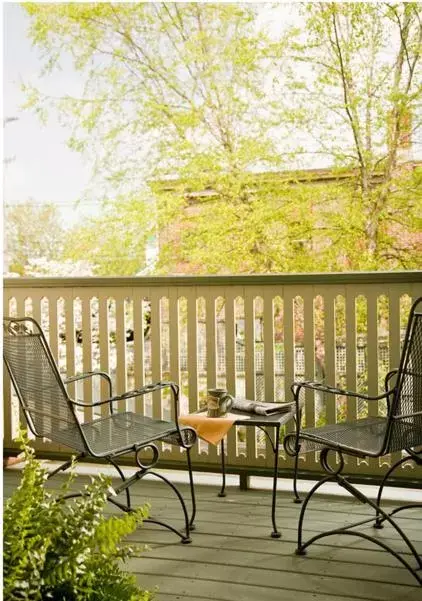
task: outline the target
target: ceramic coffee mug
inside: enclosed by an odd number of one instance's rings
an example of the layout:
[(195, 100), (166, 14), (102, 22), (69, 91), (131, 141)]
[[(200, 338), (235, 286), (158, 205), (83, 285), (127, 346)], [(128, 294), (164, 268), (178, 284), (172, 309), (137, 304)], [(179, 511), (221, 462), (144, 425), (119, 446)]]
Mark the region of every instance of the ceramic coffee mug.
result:
[(214, 388), (216, 389), (209, 389), (207, 396), (207, 413), (208, 417), (224, 417), (232, 406), (233, 402), (233, 397), (227, 393), (225, 389)]

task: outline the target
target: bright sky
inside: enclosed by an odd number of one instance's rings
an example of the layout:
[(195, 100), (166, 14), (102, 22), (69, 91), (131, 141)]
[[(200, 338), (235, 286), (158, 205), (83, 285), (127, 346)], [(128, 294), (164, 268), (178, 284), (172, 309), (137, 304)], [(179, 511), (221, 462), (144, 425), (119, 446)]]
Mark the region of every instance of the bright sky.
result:
[[(96, 205), (92, 200), (75, 209), (75, 203), (89, 180), (89, 171), (81, 155), (68, 149), (65, 144), (67, 132), (51, 120), (46, 126), (42, 125), (38, 117), (29, 111), (23, 111), (20, 107), (25, 99), (19, 87), (23, 81), (34, 83), (40, 70), (37, 51), (32, 47), (26, 36), (29, 20), (21, 7), (16, 3), (4, 3), (3, 8), (3, 118), (18, 117), (18, 120), (6, 125), (3, 132), (4, 140), (4, 158), (15, 157), (14, 161), (4, 167), (3, 176), (4, 205), (31, 199), (36, 203), (53, 202), (61, 207), (65, 224), (74, 224), (83, 214), (92, 213)], [(56, 95), (65, 92), (77, 91), (80, 87), (80, 81), (72, 69), (67, 69), (60, 72), (55, 72), (42, 85), (42, 89), (51, 91)]]

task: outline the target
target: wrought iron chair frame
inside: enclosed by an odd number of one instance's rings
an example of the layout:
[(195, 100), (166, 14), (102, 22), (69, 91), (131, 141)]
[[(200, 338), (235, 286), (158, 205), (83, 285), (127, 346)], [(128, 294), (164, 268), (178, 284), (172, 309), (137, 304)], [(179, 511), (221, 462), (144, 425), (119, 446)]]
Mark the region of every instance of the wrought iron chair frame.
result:
[[(109, 374), (103, 371), (92, 371), (62, 379), (48, 343), (42, 329), (36, 320), (30, 317), (3, 317), (4, 339), (3, 358), (28, 425), (35, 437), (47, 438), (78, 450), (78, 454), (60, 465), (48, 475), (48, 479), (70, 467), (73, 462), (91, 458), (102, 459), (113, 465), (123, 483), (111, 490), (107, 500), (127, 513), (133, 510), (129, 487), (149, 474), (155, 476), (167, 484), (173, 491), (181, 504), (185, 525), (184, 531), (180, 531), (170, 524), (150, 517), (143, 521), (160, 524), (178, 535), (183, 543), (191, 543), (190, 533), (194, 528), (194, 521), (196, 513), (196, 502), (190, 451), (197, 438), (195, 430), (187, 426), (180, 426), (178, 421), (179, 405), (179, 387), (175, 382), (161, 381), (118, 395), (113, 395), (112, 382)], [(36, 336), (39, 340), (46, 359), (61, 393), (74, 420), (75, 431), (83, 445), (82, 449), (57, 439), (52, 431), (48, 436), (37, 430), (35, 418), (40, 415), (54, 420), (54, 415), (28, 406), (19, 384), (19, 378), (7, 355), (7, 336)], [(113, 405), (118, 402), (149, 394), (163, 389), (170, 389), (174, 407), (175, 423), (143, 418), (151, 431), (157, 428), (157, 432), (142, 436), (140, 440), (101, 452), (95, 450), (86, 435), (86, 428), (97, 426), (100, 420), (94, 420), (90, 422), (80, 422), (77, 413), (77, 408), (94, 408), (108, 405), (110, 422), (114, 427), (128, 430), (127, 426), (119, 425), (118, 420), (125, 416), (138, 416), (132, 412), (116, 413)], [(158, 464), (160, 454), (157, 444), (161, 442), (181, 446), (186, 452), (192, 507), (192, 512), (190, 517), (183, 497), (176, 487), (168, 478), (152, 469)], [(108, 386), (109, 398), (89, 403), (70, 398), (66, 387), (72, 383), (97, 376), (104, 379)], [(139, 469), (128, 479), (117, 462), (121, 456), (134, 452), (135, 461)], [(148, 449), (152, 450), (152, 458), (147, 464), (140, 459), (140, 453)], [(126, 496), (126, 503), (119, 502), (115, 497), (124, 492)], [(81, 496), (84, 492), (65, 495), (69, 498)]]
[[(388, 470), (384, 476), (379, 486), (376, 504), (381, 505), (382, 495), (385, 487), (388, 481), (396, 470), (398, 468), (404, 463), (411, 462), (418, 466), (422, 466), (422, 446), (419, 448), (409, 448), (403, 449), (406, 451), (407, 455), (397, 460)], [(397, 507), (390, 512), (391, 516), (396, 514), (404, 510), (410, 509), (421, 508), (422, 504), (420, 503), (411, 503)], [(390, 380), (397, 375), (398, 369), (394, 369), (387, 373), (385, 380), (385, 388), (388, 388)], [(377, 512), (376, 522), (375, 522), (374, 526), (379, 529), (383, 527), (384, 518)]]
[[(308, 547), (313, 543), (323, 538), (338, 534), (361, 537), (381, 547), (398, 559), (422, 586), (422, 558), (409, 538), (392, 516), (405, 509), (422, 506), (419, 502), (399, 507), (388, 513), (381, 507), (381, 500), (384, 487), (393, 472), (404, 462), (412, 460), (418, 465), (422, 465), (422, 450), (418, 450), (422, 442), (422, 419), (421, 400), (418, 396), (417, 410), (410, 413), (401, 413), (400, 397), (405, 377), (421, 378), (420, 387), (422, 382), (422, 347), (417, 358), (419, 371), (412, 370), (408, 363), (416, 327), (420, 328), (417, 332), (419, 344), (422, 336), (422, 297), (414, 301), (410, 313), (399, 368), (388, 373), (385, 379), (385, 393), (375, 396), (371, 396), (345, 390), (310, 381), (295, 382), (290, 386), (299, 412), (301, 391), (305, 389), (317, 390), (326, 393), (361, 399), (370, 402), (385, 399), (387, 406), (387, 418), (373, 418), (373, 424), (366, 418), (333, 426), (323, 426), (316, 428), (301, 429), (299, 420), (296, 425), (296, 432), (286, 436), (283, 443), (286, 453), (297, 458), (300, 452), (320, 451), (320, 464), (326, 475), (313, 486), (304, 499), (301, 509), (298, 525), (298, 538), (296, 554), (305, 555)], [(303, 529), (306, 510), (313, 495), (326, 483), (335, 481), (359, 501), (374, 508), (374, 515), (369, 518), (317, 534), (303, 542)], [(407, 456), (400, 458), (386, 473), (380, 485), (376, 502), (370, 499), (341, 473), (345, 465), (344, 454), (360, 457), (379, 457), (398, 450), (407, 452)], [(340, 442), (341, 430), (353, 429), (357, 432), (369, 427), (377, 427), (381, 424), (384, 428), (383, 439), (378, 448), (366, 449)], [(381, 528), (386, 521), (396, 530), (412, 556), (412, 563), (383, 541), (367, 533), (353, 530), (359, 526), (370, 523), (376, 528)], [(410, 438), (413, 444), (406, 445), (404, 441), (399, 450), (397, 440), (393, 438), (394, 427), (398, 424), (406, 424), (406, 419), (408, 425), (412, 423)], [(335, 457), (331, 465), (329, 458), (331, 452)], [(394, 375), (396, 383), (390, 385)], [(412, 564), (414, 558), (416, 567)], [(418, 388), (419, 395), (422, 388)]]

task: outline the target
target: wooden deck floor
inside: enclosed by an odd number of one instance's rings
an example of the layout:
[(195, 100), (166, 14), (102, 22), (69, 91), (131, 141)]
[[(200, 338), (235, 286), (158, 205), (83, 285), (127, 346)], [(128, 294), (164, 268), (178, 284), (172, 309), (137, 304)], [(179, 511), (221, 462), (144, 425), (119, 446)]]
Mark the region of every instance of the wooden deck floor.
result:
[[(192, 534), (192, 544), (182, 545), (174, 534), (154, 524), (145, 524), (132, 537), (136, 542), (148, 544), (149, 550), (127, 563), (127, 569), (135, 573), (141, 586), (150, 590), (157, 588), (156, 601), (207, 601), (422, 601), (422, 591), (411, 574), (392, 556), (371, 543), (357, 537), (343, 536), (330, 537), (311, 546), (306, 557), (299, 557), (294, 555), (296, 530), (300, 506), (293, 503), (291, 493), (279, 492), (277, 510), (278, 526), (283, 536), (279, 539), (271, 539), (270, 507), (271, 495), (268, 490), (241, 491), (235, 487), (229, 487), (227, 498), (217, 498), (217, 486), (197, 485), (197, 512), (196, 529)], [(306, 532), (312, 534), (330, 525), (346, 523), (352, 512), (355, 517), (369, 515), (366, 507), (343, 498), (320, 495), (310, 509)], [(134, 486), (136, 499), (140, 504), (146, 501), (151, 503), (153, 516), (166, 518), (180, 528), (182, 524), (179, 508), (165, 485), (151, 479)], [(422, 554), (422, 523), (420, 510), (412, 510), (402, 514), (400, 524), (411, 537), (418, 550)], [(8, 497), (19, 482), (19, 471), (15, 468), (3, 471), (4, 498)], [(378, 537), (391, 543), (395, 538), (397, 550), (404, 548), (390, 526), (376, 532)], [(61, 477), (57, 476), (48, 485), (59, 487)], [(189, 490), (185, 483), (179, 486), (186, 496)], [(82, 484), (88, 476), (81, 476), (76, 480)]]

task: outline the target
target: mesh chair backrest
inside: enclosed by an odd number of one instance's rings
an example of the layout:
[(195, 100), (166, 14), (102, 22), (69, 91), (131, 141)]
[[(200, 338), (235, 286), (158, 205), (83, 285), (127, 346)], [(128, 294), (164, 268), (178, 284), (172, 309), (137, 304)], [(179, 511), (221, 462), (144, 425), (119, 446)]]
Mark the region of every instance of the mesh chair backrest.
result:
[(389, 452), (417, 446), (422, 444), (422, 297), (415, 301), (410, 312), (398, 375), (396, 387), (396, 392), (392, 405), (388, 450)]
[(72, 408), (61, 377), (44, 335), (37, 322), (31, 318), (3, 318), (3, 357), (29, 426), (36, 436), (44, 437), (82, 451), (85, 447), (77, 420)]

